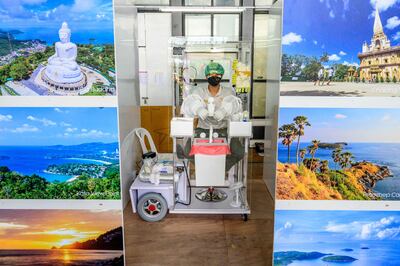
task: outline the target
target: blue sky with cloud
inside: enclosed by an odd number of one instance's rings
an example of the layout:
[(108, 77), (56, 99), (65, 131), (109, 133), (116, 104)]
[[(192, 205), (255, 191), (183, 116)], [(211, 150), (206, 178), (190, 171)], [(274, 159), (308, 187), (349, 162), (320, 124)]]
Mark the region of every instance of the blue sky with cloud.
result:
[(0, 108), (0, 146), (11, 145), (72, 145), (93, 142), (100, 142), (109, 143), (118, 141), (117, 114), (116, 108), (33, 108)]
[(400, 240), (400, 212), (392, 211), (300, 211), (275, 211), (275, 242), (280, 244), (285, 243), (311, 243), (326, 242), (330, 243), (352, 241)]
[(72, 31), (72, 41), (79, 43), (87, 43), (90, 38), (95, 38), (98, 43), (113, 43), (113, 11), (112, 0), (11, 0), (0, 0), (0, 19), (1, 23), (0, 30), (19, 30), (24, 33), (16, 36), (19, 39), (31, 39), (38, 38), (51, 44), (58, 40), (58, 31), (63, 21), (67, 21)]
[(327, 64), (340, 63), (353, 63), (360, 64), (357, 55), (361, 51), (364, 40), (370, 43), (373, 34), (374, 12), (376, 6), (378, 7), (385, 33), (394, 45), (400, 45), (400, 0), (290, 0), (286, 0), (284, 8), (283, 45), (283, 49), (284, 53), (293, 54), (301, 54), (309, 56), (320, 56), (325, 52), (329, 53), (331, 61)]
[(280, 108), (279, 125), (285, 124), (293, 122), (293, 118), (299, 115), (302, 115), (307, 117), (312, 126), (305, 129), (305, 136), (302, 137), (303, 141), (310, 141), (317, 138), (323, 142), (352, 142), (387, 143), (400, 143), (400, 138), (398, 133), (400, 129), (400, 109), (344, 108)]

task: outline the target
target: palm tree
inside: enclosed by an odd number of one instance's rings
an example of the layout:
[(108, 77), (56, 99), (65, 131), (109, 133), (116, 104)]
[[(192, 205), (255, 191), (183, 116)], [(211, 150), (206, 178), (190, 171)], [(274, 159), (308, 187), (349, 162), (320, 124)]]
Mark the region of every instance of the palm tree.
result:
[(328, 160), (324, 160), (321, 162), (320, 171), (322, 173), (327, 173), (329, 170), (329, 164)]
[(303, 164), (309, 169), (311, 170), (309, 171), (315, 172), (319, 167), (320, 169), (321, 164), (320, 160), (316, 158), (317, 159), (313, 159), (308, 158), (304, 159)]
[(320, 58), (320, 62), (323, 63), (330, 61), (329, 60), (329, 56), (327, 52), (324, 52)]
[(299, 154), (300, 157), (302, 161), (303, 161), (303, 160), (305, 156), (307, 151), (305, 150), (307, 149), (300, 149)]
[(347, 168), (348, 165), (350, 165), (350, 167), (353, 161), (351, 160), (355, 158), (354, 157), (352, 153), (350, 152), (345, 152), (341, 154), (340, 159), (340, 165), (343, 169)]
[(316, 151), (318, 150), (320, 141), (318, 140), (312, 140), (312, 145), (308, 147), (308, 151), (312, 157), (311, 160), (311, 165), (313, 165), (313, 163), (315, 156)]
[(337, 163), (341, 162), (340, 161), (342, 151), (342, 147), (339, 147), (335, 149), (332, 153), (332, 158), (335, 163), (335, 171), (337, 167)]
[(297, 130), (295, 125), (292, 123), (293, 124), (288, 124), (282, 125), (279, 129), (279, 138), (283, 138), (282, 143), (284, 145), (288, 147), (288, 164), (290, 161), (290, 147), (293, 142), (294, 139), (297, 134)]
[(297, 165), (299, 164), (299, 160), (300, 144), (300, 139), (304, 134), (304, 130), (306, 126), (310, 126), (312, 125), (308, 122), (308, 118), (304, 116), (296, 116), (293, 120), (295, 125), (297, 126), (297, 142), (296, 157), (296, 161)]

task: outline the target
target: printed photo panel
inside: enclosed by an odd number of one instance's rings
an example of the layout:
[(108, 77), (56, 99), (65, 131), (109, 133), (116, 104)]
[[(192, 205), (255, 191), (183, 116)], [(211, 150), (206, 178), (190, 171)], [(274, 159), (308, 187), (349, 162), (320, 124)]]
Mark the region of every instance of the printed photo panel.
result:
[(396, 1), (357, 0), (347, 1), (311, 0), (307, 1), (297, 0), (285, 0), (282, 44), (283, 49), (281, 79), (281, 96), (332, 96), (355, 97), (371, 96), (400, 97), (400, 25), (398, 16), (400, 8)]
[(64, 0), (58, 1), (17, 1), (0, 3), (0, 10), (2, 23), (0, 31), (0, 96), (44, 96), (48, 95), (71, 96), (91, 95), (96, 96), (109, 96), (116, 95), (113, 20), (113, 0), (84, 1)]

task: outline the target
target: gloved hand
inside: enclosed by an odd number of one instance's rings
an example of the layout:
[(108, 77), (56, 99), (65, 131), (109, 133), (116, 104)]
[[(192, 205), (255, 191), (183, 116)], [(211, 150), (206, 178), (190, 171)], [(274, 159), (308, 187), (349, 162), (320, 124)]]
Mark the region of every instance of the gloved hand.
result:
[(226, 113), (224, 109), (221, 108), (219, 109), (216, 111), (215, 110), (214, 117), (217, 121), (220, 121), (224, 119), (226, 115)]
[(200, 108), (197, 112), (198, 117), (203, 120), (206, 120), (209, 114), (208, 110), (204, 108)]

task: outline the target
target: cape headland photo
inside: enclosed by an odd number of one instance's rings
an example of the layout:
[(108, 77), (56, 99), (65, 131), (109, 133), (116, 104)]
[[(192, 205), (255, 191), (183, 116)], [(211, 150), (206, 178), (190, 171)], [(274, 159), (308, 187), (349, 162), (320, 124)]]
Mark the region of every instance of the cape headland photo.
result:
[(400, 265), (400, 255), (397, 251), (399, 243), (400, 219), (400, 213), (396, 211), (329, 211), (277, 210), (275, 214), (274, 255), (274, 266), (302, 266), (343, 265), (359, 266), (372, 265)]
[(317, 108), (282, 108), (280, 112), (280, 119), (277, 174), (277, 198), (283, 200), (400, 200), (400, 160), (396, 154), (400, 154), (400, 141), (396, 129), (399, 123), (398, 118), (400, 114), (400, 109), (323, 108), (323, 112)]
[(373, 96), (400, 97), (400, 22), (399, 18), (400, 6), (397, 1), (361, 0), (344, 1), (312, 0), (307, 1), (297, 0), (286, 0), (285, 4), (282, 41), (283, 49), (281, 77), (281, 96), (343, 96), (352, 97)]
[(0, 108), (0, 199), (120, 199), (119, 151), (116, 108), (82, 108)]
[(117, 210), (12, 210), (2, 209), (0, 213), (0, 240), (2, 244), (0, 248), (0, 265), (18, 266), (39, 265), (65, 265), (88, 266), (124, 266), (123, 249), (123, 234), (121, 224), (121, 211)]
[(0, 27), (0, 96), (17, 96), (64, 95), (68, 96), (83, 95), (101, 96), (106, 95), (116, 95), (113, 23), (112, 0), (71, 0), (63, 1), (57, 0), (55, 1), (19, 1), (12, 5), (0, 4), (0, 8), (2, 23)]

